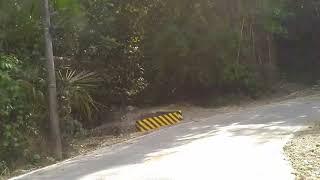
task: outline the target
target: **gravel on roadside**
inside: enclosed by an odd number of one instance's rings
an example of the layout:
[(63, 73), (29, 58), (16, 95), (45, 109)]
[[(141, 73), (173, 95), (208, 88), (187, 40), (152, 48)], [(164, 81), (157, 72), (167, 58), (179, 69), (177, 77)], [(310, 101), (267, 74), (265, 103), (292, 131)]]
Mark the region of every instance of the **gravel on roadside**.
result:
[(320, 179), (320, 125), (316, 125), (306, 130), (297, 133), (293, 138), (284, 148), (285, 153), (291, 162), (293, 167), (295, 171), (296, 179), (301, 180), (315, 180)]

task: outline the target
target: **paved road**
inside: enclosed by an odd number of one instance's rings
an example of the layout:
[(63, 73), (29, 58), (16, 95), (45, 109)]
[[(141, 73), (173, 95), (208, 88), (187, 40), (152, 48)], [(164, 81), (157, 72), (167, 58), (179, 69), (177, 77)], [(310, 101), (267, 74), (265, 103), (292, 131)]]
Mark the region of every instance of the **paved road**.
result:
[(200, 119), (195, 122), (188, 122), (156, 132), (129, 142), (98, 150), (88, 155), (75, 158), (17, 178), (35, 180), (39, 179), (84, 180), (158, 180), (194, 180), (198, 179), (205, 180), (232, 180), (236, 179), (245, 180), (285, 180), (294, 179), (291, 166), (285, 159), (282, 149), (294, 132), (320, 118), (320, 98), (310, 97), (309, 98), (299, 99), (251, 108), (236, 112), (216, 115), (205, 119)]

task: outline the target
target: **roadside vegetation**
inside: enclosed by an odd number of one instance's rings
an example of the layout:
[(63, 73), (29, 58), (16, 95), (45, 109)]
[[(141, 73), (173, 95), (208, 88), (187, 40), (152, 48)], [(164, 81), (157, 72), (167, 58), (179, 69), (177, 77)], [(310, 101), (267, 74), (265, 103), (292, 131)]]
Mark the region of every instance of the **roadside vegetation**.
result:
[[(102, 0), (50, 0), (50, 6), (52, 25), (49, 30), (53, 38), (53, 48), (56, 66), (58, 111), (63, 146), (66, 150), (74, 138), (87, 136), (88, 131), (108, 121), (110, 110), (122, 112), (125, 106), (132, 105), (148, 106), (170, 102), (216, 96), (223, 97), (234, 97), (242, 95), (252, 98), (257, 98), (271, 92), (275, 84), (284, 81), (292, 81), (305, 84), (315, 84), (319, 76), (319, 55), (320, 17), (319, 13), (320, 3), (314, 0), (303, 1), (285, 0), (242, 0), (238, 1), (228, 0)], [(43, 21), (43, 8), (42, 1), (30, 0), (1, 0), (0, 5), (0, 175), (10, 175), (15, 169), (28, 164), (38, 164), (43, 161), (56, 162), (51, 150), (53, 146), (50, 131), (48, 110), (47, 75)]]

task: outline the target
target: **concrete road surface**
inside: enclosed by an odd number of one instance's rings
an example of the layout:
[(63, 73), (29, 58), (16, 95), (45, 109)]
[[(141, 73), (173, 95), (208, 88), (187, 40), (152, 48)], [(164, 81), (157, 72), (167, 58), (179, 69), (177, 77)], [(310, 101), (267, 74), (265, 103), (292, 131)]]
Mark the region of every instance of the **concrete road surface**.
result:
[(25, 179), (36, 180), (40, 179), (65, 180), (186, 180), (285, 180), (294, 179), (293, 170), (283, 153), (283, 147), (295, 131), (307, 126), (320, 118), (320, 97), (308, 97), (246, 109), (228, 114), (221, 114), (193, 122), (186, 122), (173, 127), (167, 128), (125, 143), (119, 144), (112, 147), (106, 147), (84, 156), (80, 156), (46, 168), (18, 177), (13, 179)]

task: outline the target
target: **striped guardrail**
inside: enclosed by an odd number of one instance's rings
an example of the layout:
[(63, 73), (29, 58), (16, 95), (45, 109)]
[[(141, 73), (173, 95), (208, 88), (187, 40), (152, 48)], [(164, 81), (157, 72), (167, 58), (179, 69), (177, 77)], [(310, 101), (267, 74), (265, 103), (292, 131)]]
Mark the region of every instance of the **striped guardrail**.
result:
[(145, 132), (153, 130), (158, 129), (165, 126), (170, 126), (178, 123), (183, 120), (182, 111), (174, 111), (176, 112), (172, 112), (164, 113), (160, 115), (142, 119), (143, 120), (138, 120), (136, 123), (137, 130), (141, 132)]

